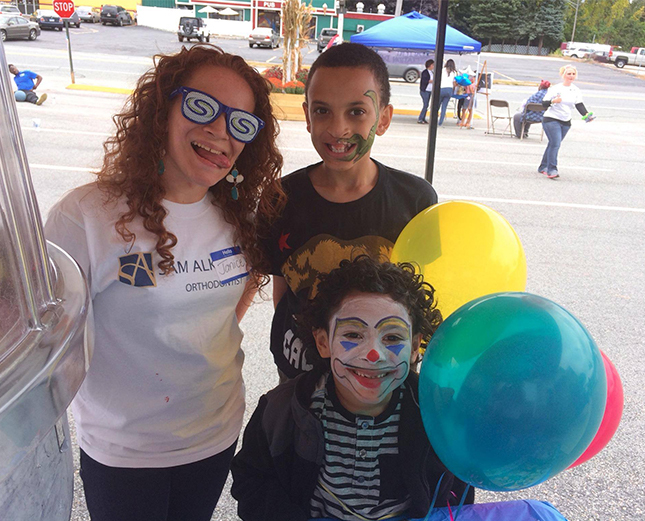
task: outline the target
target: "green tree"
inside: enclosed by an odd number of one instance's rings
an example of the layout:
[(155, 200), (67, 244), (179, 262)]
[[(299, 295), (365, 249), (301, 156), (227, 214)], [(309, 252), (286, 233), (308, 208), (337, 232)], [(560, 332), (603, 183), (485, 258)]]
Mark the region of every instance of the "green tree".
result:
[(530, 43), (538, 34), (537, 19), (537, 5), (535, 0), (519, 0), (512, 17), (511, 28), (508, 36), (514, 39), (516, 47), (519, 40), (527, 39), (527, 53), (528, 55)]
[(508, 38), (511, 33), (512, 21), (519, 4), (518, 0), (480, 0), (471, 4), (471, 12), (469, 20), (474, 36), (480, 38), (488, 39), (488, 50), (490, 50), (493, 38)]
[(538, 55), (541, 55), (542, 47), (545, 40), (549, 43), (558, 44), (564, 37), (564, 23), (566, 8), (566, 0), (540, 0), (537, 7), (535, 20), (537, 37), (539, 38), (538, 45)]
[[(619, 45), (628, 50), (631, 47), (645, 44), (644, 38), (645, 28), (645, 0), (594, 0), (587, 0), (579, 5), (575, 36), (576, 41), (596, 42), (614, 45)], [(564, 32), (567, 39), (571, 40), (577, 0), (570, 0), (567, 10)]]
[(472, 3), (471, 0), (451, 0), (448, 9), (448, 24), (467, 35), (473, 34), (472, 27), (469, 20), (470, 16)]

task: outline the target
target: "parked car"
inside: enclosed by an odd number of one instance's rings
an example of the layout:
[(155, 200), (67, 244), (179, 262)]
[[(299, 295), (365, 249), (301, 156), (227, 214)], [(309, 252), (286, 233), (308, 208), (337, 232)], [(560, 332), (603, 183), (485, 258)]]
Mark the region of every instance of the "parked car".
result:
[(420, 77), (421, 73), (425, 68), (423, 64), (393, 63), (386, 63), (388, 73), (391, 78), (402, 78), (409, 83), (415, 83)]
[(12, 5), (6, 4), (0, 4), (0, 15), (12, 15), (23, 16), (23, 14), (19, 9), (18, 7)]
[(252, 31), (248, 38), (249, 42), (249, 47), (252, 48), (255, 44), (259, 47), (267, 47), (271, 49), (279, 47), (280, 35), (273, 29), (269, 27), (258, 27)]
[(622, 69), (626, 65), (634, 65), (645, 66), (645, 47), (635, 49), (636, 52), (627, 53), (620, 51), (614, 51), (610, 56), (610, 60), (614, 62), (615, 66)]
[(338, 30), (333, 28), (326, 28), (321, 30), (317, 40), (317, 49), (319, 53), (322, 53), (331, 39), (338, 34)]
[(85, 22), (94, 23), (100, 22), (100, 9), (96, 7), (86, 6), (80, 6), (76, 8), (76, 12), (80, 18), (81, 22)]
[(390, 78), (401, 78), (409, 83), (413, 83), (419, 80), (421, 73), (425, 68), (425, 61), (430, 58), (435, 58), (431, 53), (397, 50), (392, 50), (374, 49), (383, 59), (387, 67)]
[(596, 61), (603, 63), (606, 63), (610, 61), (610, 56), (611, 56), (610, 52), (597, 50), (592, 54), (589, 57)]
[(64, 25), (63, 21), (60, 16), (51, 10), (46, 10), (42, 9), (38, 11), (37, 23), (41, 29), (57, 29), (62, 32)]
[(100, 20), (103, 25), (110, 24), (117, 26), (129, 25), (134, 23), (133, 19), (129, 12), (121, 6), (111, 5), (103, 5), (100, 16)]
[(80, 28), (81, 22), (80, 18), (77, 12), (75, 10), (72, 15), (68, 18), (63, 18), (63, 22), (67, 21), (70, 27), (73, 26), (77, 28)]
[(583, 58), (587, 55), (591, 56), (596, 50), (589, 48), (572, 48), (570, 49), (566, 49), (562, 51), (563, 56), (566, 56), (574, 58)]
[(42, 33), (37, 23), (31, 22), (21, 16), (7, 15), (0, 15), (0, 40), (3, 41), (10, 39), (15, 39), (26, 38), (30, 40), (34, 40)]
[(210, 31), (203, 18), (189, 17), (181, 17), (180, 19), (177, 33), (179, 42), (183, 42), (185, 38), (188, 42), (192, 39), (196, 39), (201, 42), (210, 42)]

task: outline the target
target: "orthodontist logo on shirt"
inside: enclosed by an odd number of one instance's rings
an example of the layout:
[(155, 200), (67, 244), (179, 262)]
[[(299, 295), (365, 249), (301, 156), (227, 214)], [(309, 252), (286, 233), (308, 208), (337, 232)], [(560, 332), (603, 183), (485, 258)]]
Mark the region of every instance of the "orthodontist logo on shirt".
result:
[(119, 281), (125, 284), (138, 287), (156, 287), (156, 282), (151, 252), (140, 252), (119, 257), (119, 266), (118, 277)]

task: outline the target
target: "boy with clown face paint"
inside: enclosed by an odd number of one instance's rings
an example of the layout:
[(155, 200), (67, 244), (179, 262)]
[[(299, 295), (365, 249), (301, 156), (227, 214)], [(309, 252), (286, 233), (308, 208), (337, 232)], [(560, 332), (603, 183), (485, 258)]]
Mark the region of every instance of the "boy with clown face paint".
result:
[[(441, 315), (435, 307), (433, 290), (409, 264), (380, 263), (367, 256), (361, 256), (353, 261), (345, 260), (320, 281), (317, 294), (298, 318), (300, 332), (314, 366), (311, 371), (281, 385), (262, 397), (245, 431), (242, 448), (233, 461), (233, 495), (238, 501), (238, 513), (243, 521), (304, 521), (314, 518), (349, 520), (396, 520), (425, 516), (436, 497), (435, 506), (459, 503), (466, 486), (446, 469), (433, 451), (423, 428), (418, 402), (418, 376), (411, 368), (417, 359), (420, 346), (426, 343), (441, 322)], [(470, 490), (465, 501), (472, 504), (474, 493)]]
[(312, 369), (313, 365), (304, 348), (293, 317), (299, 314), (305, 303), (316, 295), (318, 275), (327, 273), (338, 266), (342, 260), (364, 254), (383, 260), (389, 259), (394, 242), (407, 223), (420, 212), (437, 202), (437, 196), (431, 185), (420, 177), (388, 167), (370, 157), (376, 137), (384, 135), (393, 118), (388, 71), (383, 59), (374, 51), (360, 44), (344, 43), (324, 52), (311, 67), (305, 88), (304, 112), (312, 143), (321, 160), (284, 177), (281, 181), (289, 199), (282, 215), (265, 234), (264, 246), (270, 260), (273, 279), (273, 297), (276, 308), (272, 324), (270, 348), (283, 381)]

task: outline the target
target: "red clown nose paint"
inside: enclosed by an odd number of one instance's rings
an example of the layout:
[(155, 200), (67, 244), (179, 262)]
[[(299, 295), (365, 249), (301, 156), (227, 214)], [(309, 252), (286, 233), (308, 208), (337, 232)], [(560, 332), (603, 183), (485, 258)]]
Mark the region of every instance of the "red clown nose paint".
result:
[(379, 360), (380, 358), (380, 356), (376, 350), (372, 349), (367, 355), (367, 359), (371, 362), (375, 362)]

